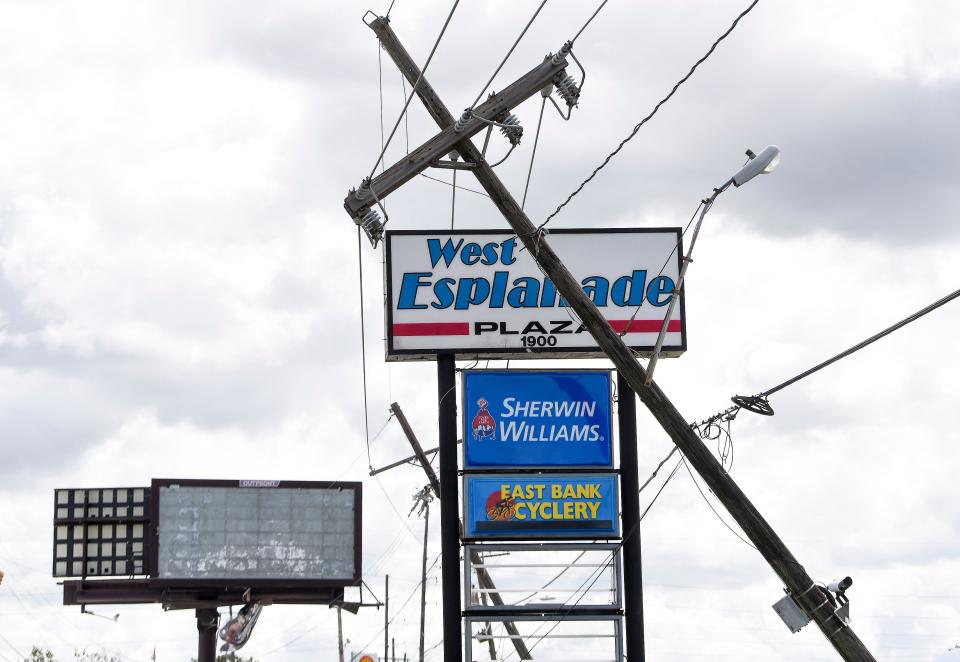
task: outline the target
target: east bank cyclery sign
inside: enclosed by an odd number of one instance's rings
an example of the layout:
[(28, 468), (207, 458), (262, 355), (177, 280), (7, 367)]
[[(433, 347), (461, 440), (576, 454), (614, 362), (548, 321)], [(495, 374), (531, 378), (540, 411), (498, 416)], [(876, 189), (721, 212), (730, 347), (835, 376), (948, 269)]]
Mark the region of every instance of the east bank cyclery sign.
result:
[(585, 371), (563, 370), (541, 371), (507, 370), (467, 370), (463, 376), (464, 469), (588, 467), (593, 468), (612, 468), (611, 380), (609, 371), (599, 370)]
[(596, 539), (613, 538), (619, 536), (619, 510), (617, 494), (617, 477), (613, 474), (570, 474), (558, 475), (543, 474), (539, 475), (465, 475), (464, 480), (464, 538), (569, 538)]
[[(387, 305), (386, 326), (388, 360), (429, 359), (440, 353), (452, 353), (461, 358), (519, 358), (517, 354), (542, 357), (573, 356), (602, 356), (594, 341), (515, 235), (495, 229), (445, 232), (403, 231), (385, 233)], [(643, 352), (653, 348), (678, 276), (682, 251), (680, 228), (635, 229), (559, 230), (549, 232), (551, 245), (610, 324), (633, 350)], [(686, 349), (684, 303), (682, 298), (669, 324), (662, 355), (677, 355)]]

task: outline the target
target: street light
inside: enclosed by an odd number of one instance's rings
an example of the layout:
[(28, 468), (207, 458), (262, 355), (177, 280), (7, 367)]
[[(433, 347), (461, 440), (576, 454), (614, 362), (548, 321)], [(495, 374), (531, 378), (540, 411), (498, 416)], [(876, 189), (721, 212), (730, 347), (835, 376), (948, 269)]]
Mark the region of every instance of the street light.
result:
[(768, 174), (776, 168), (780, 161), (780, 151), (777, 146), (769, 145), (756, 155), (751, 149), (746, 150), (748, 161), (726, 182), (720, 187), (714, 189), (712, 194), (701, 202), (702, 209), (694, 230), (687, 253), (682, 261), (678, 280), (672, 293), (668, 308), (647, 368), (645, 384), (649, 386), (652, 382), (653, 374), (677, 300), (681, 296), (683, 283), (688, 265), (692, 260), (692, 253), (705, 215), (710, 210), (718, 196), (732, 185), (739, 187), (760, 174)]

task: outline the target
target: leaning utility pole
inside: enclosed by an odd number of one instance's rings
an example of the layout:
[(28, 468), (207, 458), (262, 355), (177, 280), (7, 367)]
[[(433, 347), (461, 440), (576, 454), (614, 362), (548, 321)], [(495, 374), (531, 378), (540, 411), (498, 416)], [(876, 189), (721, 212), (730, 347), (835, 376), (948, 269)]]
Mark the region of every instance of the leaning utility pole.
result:
[[(415, 454), (427, 476), (431, 486), (438, 498), (443, 503), (441, 495), (441, 483), (399, 404), (395, 402), (390, 405), (390, 410), (396, 417)], [(479, 587), (483, 589), (488, 589), (490, 600), (497, 606), (502, 606), (504, 602), (487, 570), (479, 553), (475, 550), (471, 550), (471, 561), (476, 571)], [(533, 659), (513, 621), (505, 621), (504, 625), (517, 652), (519, 659), (525, 660)]]
[[(478, 119), (462, 116), (458, 142), (450, 142), (451, 133), (456, 134), (455, 120), (396, 37), (385, 18), (378, 17), (368, 24), (442, 130), (440, 134), (384, 173), (390, 175), (380, 180), (389, 190), (376, 189), (376, 180), (347, 198), (344, 206), (353, 218), (359, 218), (370, 205), (429, 166), (441, 154), (433, 155), (438, 150), (453, 147), (466, 163), (474, 164), (470, 169), (543, 271), (550, 279), (603, 351), (757, 548), (804, 612), (811, 617), (842, 658), (848, 662), (877, 662), (852, 629), (833, 609), (826, 591), (815, 583), (802, 566), (708, 449), (656, 383), (645, 384), (646, 374), (620, 336), (613, 330), (551, 247), (544, 231), (532, 223), (469, 138)], [(539, 91), (552, 79), (543, 80), (545, 63), (562, 61), (555, 56), (546, 60), (494, 98), (477, 108), (475, 116), (499, 110), (508, 89), (516, 104)]]

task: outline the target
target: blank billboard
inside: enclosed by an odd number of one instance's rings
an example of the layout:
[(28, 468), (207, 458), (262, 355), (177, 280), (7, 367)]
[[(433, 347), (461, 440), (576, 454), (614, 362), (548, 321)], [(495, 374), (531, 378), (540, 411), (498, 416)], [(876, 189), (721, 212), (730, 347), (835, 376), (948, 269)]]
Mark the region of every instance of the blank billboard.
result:
[(260, 481), (219, 482), (185, 481), (158, 485), (155, 480), (157, 541), (156, 578), (172, 580), (232, 579), (237, 580), (304, 580), (348, 584), (359, 579), (360, 515), (360, 486), (356, 483), (330, 485)]

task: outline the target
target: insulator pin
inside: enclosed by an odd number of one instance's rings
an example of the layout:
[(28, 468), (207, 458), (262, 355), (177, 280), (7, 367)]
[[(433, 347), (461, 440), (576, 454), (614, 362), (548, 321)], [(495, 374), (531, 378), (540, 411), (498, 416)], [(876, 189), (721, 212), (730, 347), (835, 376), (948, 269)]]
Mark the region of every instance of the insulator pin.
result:
[(580, 90), (575, 79), (571, 75), (565, 74), (560, 74), (555, 81), (555, 85), (557, 93), (570, 108), (577, 107), (580, 95)]
[(469, 108), (464, 111), (460, 117), (455, 123), (454, 127), (454, 131), (458, 133), (463, 131), (469, 121), (473, 116), (473, 110)]
[(375, 249), (383, 235), (383, 224), (379, 212), (374, 209), (369, 209), (363, 216), (354, 218), (354, 222), (363, 230), (371, 244)]
[(518, 118), (513, 114), (508, 112), (502, 118), (499, 123), (502, 134), (508, 139), (512, 146), (516, 146), (520, 143), (523, 133), (523, 129)]

